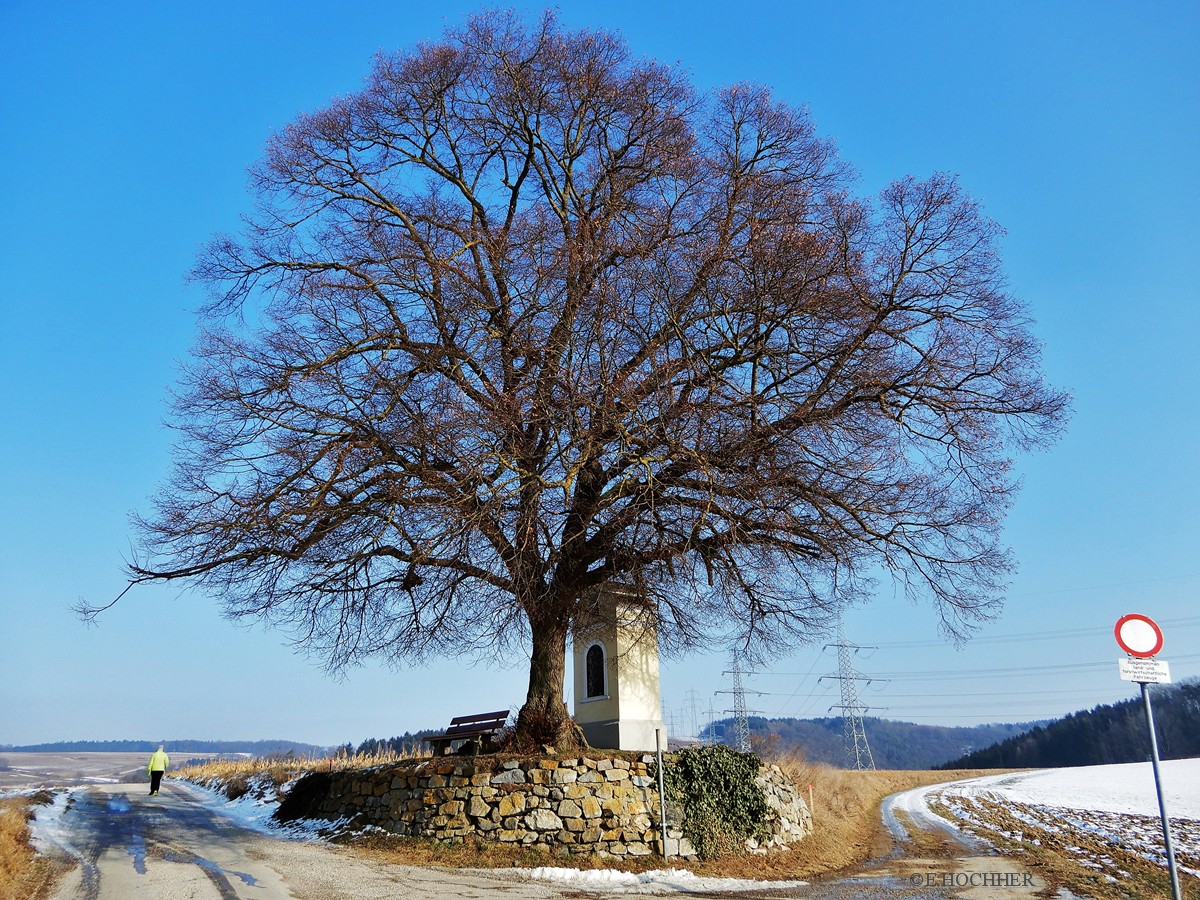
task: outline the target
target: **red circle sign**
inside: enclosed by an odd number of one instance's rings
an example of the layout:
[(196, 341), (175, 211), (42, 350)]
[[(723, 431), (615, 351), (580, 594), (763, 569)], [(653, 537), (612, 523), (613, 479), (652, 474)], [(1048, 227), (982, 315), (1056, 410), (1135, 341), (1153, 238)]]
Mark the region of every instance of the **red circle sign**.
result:
[(1154, 657), (1163, 647), (1163, 635), (1158, 625), (1149, 617), (1138, 614), (1128, 614), (1119, 619), (1115, 628), (1115, 637), (1120, 647), (1131, 656), (1142, 658)]

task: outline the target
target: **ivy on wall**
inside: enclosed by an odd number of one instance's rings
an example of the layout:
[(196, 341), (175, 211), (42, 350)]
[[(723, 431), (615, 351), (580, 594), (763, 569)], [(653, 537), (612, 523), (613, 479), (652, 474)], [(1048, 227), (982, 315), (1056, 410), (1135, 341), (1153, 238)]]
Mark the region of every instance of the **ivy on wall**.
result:
[(663, 777), (668, 802), (683, 811), (683, 825), (702, 859), (708, 859), (729, 851), (740, 850), (747, 838), (764, 839), (769, 835), (768, 823), (770, 812), (763, 789), (755, 781), (761, 763), (754, 754), (737, 752), (727, 747), (715, 745), (682, 750), (664, 762)]

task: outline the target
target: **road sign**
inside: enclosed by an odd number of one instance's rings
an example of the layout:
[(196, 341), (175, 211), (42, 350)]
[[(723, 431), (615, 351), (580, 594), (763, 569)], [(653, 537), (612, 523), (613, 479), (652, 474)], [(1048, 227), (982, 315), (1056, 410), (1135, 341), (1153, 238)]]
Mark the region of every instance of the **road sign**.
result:
[(1136, 614), (1130, 614), (1119, 618), (1115, 628), (1115, 637), (1120, 647), (1131, 656), (1141, 658), (1154, 657), (1163, 647), (1163, 635), (1157, 624), (1147, 616)]
[(1171, 829), (1162, 787), (1158, 749), (1148, 684), (1171, 683), (1167, 661), (1152, 659), (1163, 647), (1163, 635), (1157, 624), (1146, 615), (1130, 614), (1119, 618), (1115, 628), (1115, 637), (1120, 647), (1130, 656), (1119, 661), (1120, 678), (1139, 683), (1146, 717), (1154, 776), (1173, 900), (1182, 900), (1172, 841)]
[(1168, 664), (1165, 660), (1130, 658), (1118, 659), (1121, 679), (1144, 684), (1152, 684), (1171, 683), (1171, 679)]

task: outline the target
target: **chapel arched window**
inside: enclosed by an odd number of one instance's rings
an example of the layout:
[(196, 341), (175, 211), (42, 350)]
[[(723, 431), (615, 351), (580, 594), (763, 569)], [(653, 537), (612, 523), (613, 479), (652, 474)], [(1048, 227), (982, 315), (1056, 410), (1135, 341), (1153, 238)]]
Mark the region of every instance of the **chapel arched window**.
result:
[(602, 646), (598, 644), (593, 644), (586, 653), (586, 697), (593, 698), (605, 696), (605, 655)]

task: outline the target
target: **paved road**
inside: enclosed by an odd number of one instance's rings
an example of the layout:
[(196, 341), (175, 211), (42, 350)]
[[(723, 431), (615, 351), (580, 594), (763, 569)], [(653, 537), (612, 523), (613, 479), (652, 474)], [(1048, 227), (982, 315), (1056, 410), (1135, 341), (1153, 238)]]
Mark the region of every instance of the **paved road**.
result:
[(72, 792), (72, 802), (52, 826), (39, 828), (39, 838), (76, 865), (61, 884), (55, 900), (330, 900), (359, 900), (377, 897), (453, 898), (459, 900), (505, 895), (540, 900), (564, 896), (556, 887), (516, 877), (393, 866), (358, 859), (342, 850), (303, 841), (284, 840), (247, 829), (201, 805), (198, 794), (181, 784), (165, 781), (160, 796), (147, 797), (145, 785), (100, 784)]

